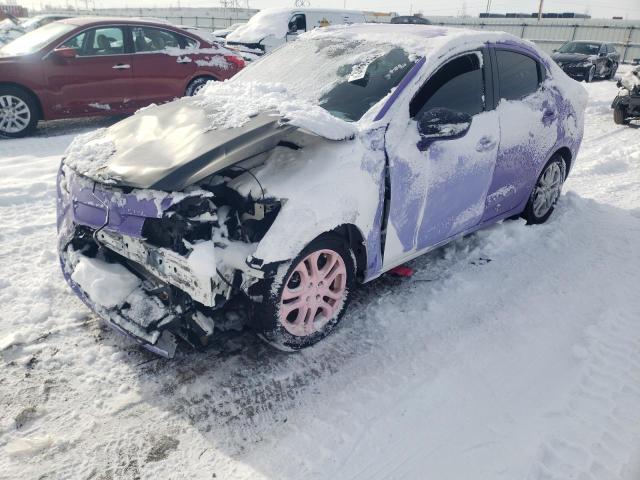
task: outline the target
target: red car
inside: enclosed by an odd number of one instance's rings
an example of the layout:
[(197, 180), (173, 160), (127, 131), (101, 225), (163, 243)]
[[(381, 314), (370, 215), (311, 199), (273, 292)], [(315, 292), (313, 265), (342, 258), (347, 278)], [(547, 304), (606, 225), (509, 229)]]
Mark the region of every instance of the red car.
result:
[(150, 104), (166, 102), (185, 95), (194, 95), (207, 81), (228, 79), (244, 67), (244, 61), (225, 48), (208, 42), (191, 33), (168, 24), (132, 19), (100, 18), (73, 18), (51, 23), (27, 34), (0, 48), (0, 136), (19, 137), (26, 135), (36, 127), (37, 121), (86, 116), (128, 114)]

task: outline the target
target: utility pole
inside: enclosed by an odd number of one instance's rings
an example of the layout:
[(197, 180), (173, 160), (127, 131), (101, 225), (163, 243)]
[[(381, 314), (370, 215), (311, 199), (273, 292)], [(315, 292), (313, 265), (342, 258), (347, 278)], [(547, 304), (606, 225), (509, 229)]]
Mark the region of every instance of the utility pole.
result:
[(487, 14), (490, 13), (491, 5), (491, 0), (487, 0), (486, 12)]
[(538, 17), (538, 21), (540, 21), (542, 17), (543, 5), (544, 0), (540, 0), (539, 5)]

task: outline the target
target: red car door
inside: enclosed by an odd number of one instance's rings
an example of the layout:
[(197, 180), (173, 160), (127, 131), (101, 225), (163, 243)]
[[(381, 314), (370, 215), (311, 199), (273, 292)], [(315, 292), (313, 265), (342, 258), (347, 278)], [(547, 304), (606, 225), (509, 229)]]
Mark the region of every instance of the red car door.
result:
[(101, 26), (83, 31), (65, 42), (59, 48), (74, 48), (77, 55), (70, 59), (54, 53), (46, 58), (45, 73), (49, 87), (50, 103), (55, 114), (61, 116), (77, 116), (99, 114), (114, 114), (130, 112), (135, 108), (131, 63), (132, 56), (128, 47), (130, 31), (128, 27), (116, 26)]
[(162, 103), (184, 96), (186, 87), (196, 70), (196, 64), (188, 56), (180, 54), (180, 49), (186, 46), (187, 39), (175, 32), (165, 29), (146, 26), (132, 26), (134, 53), (132, 57), (132, 70), (137, 107), (141, 107), (154, 103)]

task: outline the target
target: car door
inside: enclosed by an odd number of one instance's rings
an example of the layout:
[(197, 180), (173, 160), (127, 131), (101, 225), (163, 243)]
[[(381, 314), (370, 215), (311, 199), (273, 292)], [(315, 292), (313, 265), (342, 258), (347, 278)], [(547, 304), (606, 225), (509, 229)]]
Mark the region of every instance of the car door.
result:
[(197, 68), (196, 61), (192, 56), (182, 55), (180, 50), (185, 48), (189, 42), (196, 44), (192, 40), (177, 33), (169, 30), (142, 25), (132, 27), (134, 54), (132, 58), (132, 68), (135, 96), (138, 108), (154, 103), (160, 103), (172, 100), (183, 96), (188, 82), (193, 76)]
[(307, 16), (303, 13), (294, 13), (289, 21), (288, 25), (288, 29), (285, 40), (288, 42), (297, 40), (298, 36), (303, 33), (307, 32)]
[(549, 92), (542, 85), (545, 73), (544, 67), (532, 56), (527, 52), (503, 48), (495, 49), (491, 48), (495, 68), (494, 75), (498, 89), (496, 98), (500, 99), (497, 109), (500, 124), (501, 138), (492, 182), (487, 196), (484, 220), (511, 213), (518, 213), (531, 192), (532, 184), (543, 161), (557, 139), (557, 122), (558, 114), (556, 102)]
[(73, 58), (64, 58), (54, 52), (46, 57), (44, 69), (48, 84), (52, 108), (58, 115), (78, 115), (111, 113), (115, 114), (129, 112), (133, 106), (133, 91), (130, 48), (127, 36), (129, 32), (127, 27), (106, 25), (88, 29), (63, 42), (58, 48), (74, 48), (77, 55)]
[[(400, 115), (390, 125), (386, 135), (386, 142), (390, 172), (390, 205), (385, 247), (385, 266), (389, 267), (413, 256), (416, 252), (442, 243), (460, 233), (468, 230), (478, 224), (484, 212), (485, 198), (491, 182), (499, 141), (499, 122), (493, 107), (493, 94), (490, 65), (485, 49), (464, 54), (449, 60), (437, 69), (423, 84), (411, 101), (404, 121)], [(458, 117), (468, 117), (468, 128), (458, 128)], [(428, 129), (435, 126), (438, 131), (433, 137)]]

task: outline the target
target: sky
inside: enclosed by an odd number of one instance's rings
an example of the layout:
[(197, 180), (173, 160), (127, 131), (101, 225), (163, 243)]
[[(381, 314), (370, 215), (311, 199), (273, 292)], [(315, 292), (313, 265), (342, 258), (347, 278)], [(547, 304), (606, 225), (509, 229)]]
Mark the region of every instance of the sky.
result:
[[(459, 15), (464, 13), (474, 16), (486, 10), (487, 0), (409, 0), (307, 0), (311, 7), (347, 8), (380, 11), (393, 11), (403, 14), (420, 12), (426, 15)], [(630, 19), (640, 19), (640, 0), (570, 0), (566, 1), (544, 0), (544, 12), (562, 12), (571, 11), (590, 14), (595, 18), (610, 18), (615, 15)], [(219, 6), (221, 2), (216, 0), (88, 0), (95, 3), (96, 8), (147, 7), (174, 7), (178, 5), (196, 7), (208, 7)], [(491, 11), (496, 13), (519, 12), (532, 13), (538, 9), (538, 0), (491, 0)], [(294, 6), (294, 0), (237, 0), (242, 7), (248, 4), (252, 8), (259, 8)], [(38, 8), (44, 4), (59, 6), (84, 4), (85, 0), (16, 0), (25, 7)]]

